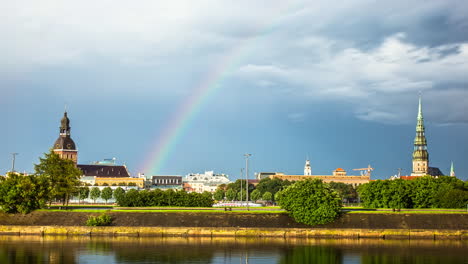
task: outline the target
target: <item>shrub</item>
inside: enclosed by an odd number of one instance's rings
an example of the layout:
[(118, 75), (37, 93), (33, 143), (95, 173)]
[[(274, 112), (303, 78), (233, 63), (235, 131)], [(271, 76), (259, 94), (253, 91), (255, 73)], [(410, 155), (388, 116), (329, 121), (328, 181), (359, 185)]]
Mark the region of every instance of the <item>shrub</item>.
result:
[(86, 225), (89, 226), (107, 226), (111, 225), (112, 219), (113, 218), (105, 213), (104, 213), (98, 216), (89, 216), (86, 222)]
[(334, 221), (339, 216), (342, 205), (341, 199), (336, 191), (335, 191), (327, 184), (318, 179), (298, 181), (288, 187), (277, 195), (279, 205), (287, 211), (294, 218), (296, 222), (302, 223), (310, 225), (325, 224)]

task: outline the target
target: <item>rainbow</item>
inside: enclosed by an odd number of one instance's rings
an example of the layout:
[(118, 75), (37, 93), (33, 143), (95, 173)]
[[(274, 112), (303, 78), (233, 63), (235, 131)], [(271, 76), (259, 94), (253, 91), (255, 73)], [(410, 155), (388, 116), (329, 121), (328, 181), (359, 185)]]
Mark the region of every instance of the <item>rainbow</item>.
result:
[(202, 108), (205, 103), (216, 91), (222, 87), (221, 83), (231, 71), (243, 58), (247, 56), (249, 47), (253, 46), (257, 39), (271, 31), (285, 18), (279, 15), (284, 8), (279, 7), (275, 15), (271, 16), (276, 18), (277, 23), (270, 23), (270, 27), (267, 28), (261, 25), (255, 28), (261, 29), (253, 37), (244, 39), (215, 65), (195, 88), (191, 94), (183, 101), (178, 109), (169, 120), (169, 123), (152, 145), (150, 153), (146, 156), (141, 172), (147, 174), (160, 174), (162, 169), (179, 141)]

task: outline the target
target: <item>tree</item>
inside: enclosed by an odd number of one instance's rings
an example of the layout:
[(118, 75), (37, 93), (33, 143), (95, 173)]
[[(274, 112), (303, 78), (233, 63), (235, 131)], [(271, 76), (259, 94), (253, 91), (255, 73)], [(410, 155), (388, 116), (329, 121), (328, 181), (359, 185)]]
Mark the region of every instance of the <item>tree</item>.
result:
[(272, 201), (273, 196), (271, 192), (265, 192), (262, 196), (262, 200), (267, 201)]
[(256, 189), (253, 191), (252, 192), (250, 196), (252, 200), (253, 201), (255, 202), (261, 198), (261, 194), (259, 190), (257, 189)]
[(222, 189), (220, 188), (216, 190), (214, 194), (214, 199), (218, 201), (224, 200), (225, 193), (224, 189)]
[(49, 202), (56, 199), (61, 201), (64, 206), (67, 203), (72, 194), (77, 192), (79, 184), (79, 178), (82, 174), (81, 170), (76, 167), (72, 160), (63, 159), (51, 149), (50, 152), (44, 154), (44, 158), (39, 158), (40, 162), (35, 167), (36, 174), (45, 176), (49, 182)]
[(237, 193), (232, 189), (228, 189), (226, 192), (226, 197), (228, 201), (232, 201), (236, 199)]
[(238, 201), (245, 201), (246, 199), (246, 194), (245, 190), (239, 190), (241, 191), (237, 192), (237, 196), (236, 197)]
[(91, 190), (87, 187), (80, 187), (79, 190), (78, 196), (79, 200), (83, 201), (84, 199), (88, 198), (90, 191)]
[(279, 193), (278, 198), (278, 202), (282, 208), (286, 210), (297, 222), (310, 225), (325, 224), (334, 221), (339, 216), (342, 205), (341, 200), (337, 192), (331, 189), (329, 185), (324, 183), (318, 179), (308, 179), (306, 180), (298, 181)]
[(113, 191), (110, 187), (106, 187), (102, 190), (101, 194), (101, 198), (104, 199), (106, 204), (107, 204), (107, 201), (112, 198)]
[(272, 178), (274, 179), (267, 178), (263, 178), (265, 179), (260, 180), (259, 184), (255, 187), (263, 194), (269, 192), (273, 195), (284, 187), (284, 181), (278, 178)]
[(101, 193), (100, 189), (97, 187), (93, 187), (90, 192), (90, 197), (94, 202), (95, 203), (96, 203), (96, 199), (98, 199), (100, 197)]
[(353, 186), (353, 185), (340, 182), (330, 182), (330, 187), (336, 191), (341, 197), (341, 198), (347, 202), (354, 201), (356, 201), (358, 197), (357, 191), (356, 190)]
[(125, 195), (125, 190), (120, 187), (119, 187), (115, 189), (113, 195), (115, 199), (117, 204), (119, 204), (119, 200)]
[(31, 175), (27, 176), (16, 173), (8, 173), (6, 177), (0, 177), (0, 210), (7, 213), (21, 213), (25, 214), (42, 207), (48, 201), (49, 181), (45, 176), (39, 175)]

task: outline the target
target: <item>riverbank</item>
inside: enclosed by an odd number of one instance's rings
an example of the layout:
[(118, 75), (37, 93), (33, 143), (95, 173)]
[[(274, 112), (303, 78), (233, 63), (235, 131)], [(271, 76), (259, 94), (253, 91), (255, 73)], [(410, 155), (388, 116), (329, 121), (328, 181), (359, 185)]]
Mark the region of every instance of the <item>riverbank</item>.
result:
[(33, 235), (47, 236), (51, 235), (74, 236), (139, 237), (243, 237), (260, 237), (283, 238), (351, 238), (355, 239), (368, 238), (391, 239), (426, 239), (443, 240), (447, 239), (456, 240), (468, 240), (468, 231), (464, 230), (432, 230), (388, 229), (331, 229), (309, 228), (291, 228), (287, 229), (269, 228), (204, 228), (188, 227), (184, 228), (178, 227), (117, 227), (113, 226), (99, 227), (73, 226), (0, 226), (0, 234), (5, 235), (16, 235), (20, 236)]
[(0, 214), (0, 234), (8, 234), (23, 235), (27, 234), (44, 235), (77, 235), (106, 236), (203, 236), (214, 237), (218, 236), (249, 237), (335, 237), (358, 238), (402, 238), (457, 239), (468, 240), (468, 214), (383, 214), (361, 213), (344, 214), (333, 223), (317, 226), (309, 226), (295, 222), (291, 217), (284, 213), (262, 213), (258, 214), (233, 212), (107, 212), (113, 219), (111, 227), (88, 227), (84, 226), (88, 216), (98, 216), (100, 212), (48, 211), (36, 211), (29, 214)]

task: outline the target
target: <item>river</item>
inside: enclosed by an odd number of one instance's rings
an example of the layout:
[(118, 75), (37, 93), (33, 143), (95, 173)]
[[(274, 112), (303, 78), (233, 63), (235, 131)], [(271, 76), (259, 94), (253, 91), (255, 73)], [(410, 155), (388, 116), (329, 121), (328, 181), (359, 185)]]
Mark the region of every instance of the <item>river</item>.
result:
[(110, 237), (22, 236), (0, 236), (0, 263), (103, 263), (107, 264), (118, 263), (211, 263), (216, 264), (239, 263), (264, 264), (275, 263), (320, 263), (327, 264), (340, 263), (349, 264), (360, 263), (364, 264), (379, 263), (415, 263), (468, 264), (468, 241), (448, 240), (387, 240), (365, 239), (292, 239), (262, 238), (178, 238)]

